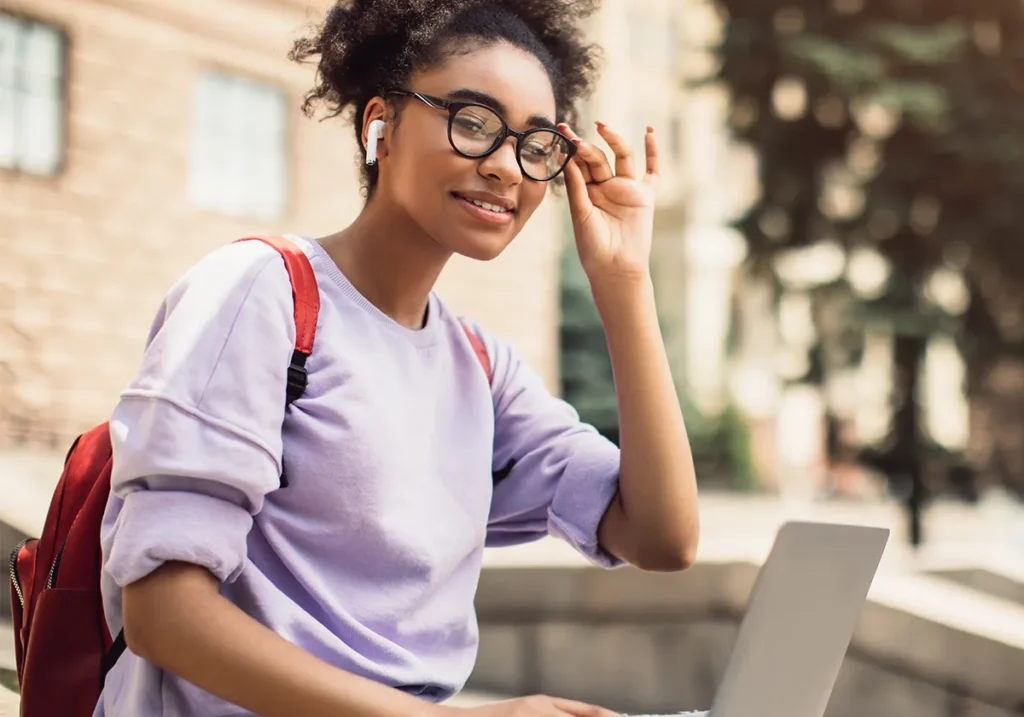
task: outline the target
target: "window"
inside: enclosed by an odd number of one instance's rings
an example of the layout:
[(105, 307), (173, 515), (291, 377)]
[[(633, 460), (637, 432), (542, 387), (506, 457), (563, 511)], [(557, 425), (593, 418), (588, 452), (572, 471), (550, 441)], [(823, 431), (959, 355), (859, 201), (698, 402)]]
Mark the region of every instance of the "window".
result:
[(276, 218), (284, 212), (287, 198), (287, 142), (285, 96), (279, 89), (242, 78), (218, 73), (207, 73), (200, 77), (194, 92), (189, 165), (188, 197), (196, 206), (230, 215), (269, 219)]
[(45, 24), (0, 13), (0, 167), (38, 175), (53, 175), (59, 170), (63, 156), (64, 135), (63, 116), (64, 95), (63, 88), (64, 38), (58, 29)]

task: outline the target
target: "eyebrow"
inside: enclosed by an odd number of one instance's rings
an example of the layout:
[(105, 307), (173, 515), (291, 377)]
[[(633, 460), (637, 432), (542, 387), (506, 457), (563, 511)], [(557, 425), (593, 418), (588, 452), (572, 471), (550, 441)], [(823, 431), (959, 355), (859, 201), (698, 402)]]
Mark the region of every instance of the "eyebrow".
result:
[[(445, 97), (452, 100), (462, 100), (480, 103), (492, 108), (504, 117), (507, 113), (507, 107), (496, 98), (486, 93), (467, 88), (460, 88), (447, 93)], [(526, 121), (530, 126), (542, 128), (557, 129), (556, 124), (548, 118), (541, 115), (533, 115)]]

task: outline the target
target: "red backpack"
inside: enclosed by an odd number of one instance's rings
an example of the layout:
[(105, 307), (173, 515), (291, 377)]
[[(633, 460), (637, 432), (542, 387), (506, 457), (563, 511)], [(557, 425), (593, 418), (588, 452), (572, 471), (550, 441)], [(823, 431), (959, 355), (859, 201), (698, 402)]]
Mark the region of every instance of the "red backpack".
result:
[[(110, 490), (112, 454), (108, 423), (104, 423), (76, 438), (66, 458), (64, 469), (53, 496), (40, 538), (27, 540), (15, 548), (10, 559), (10, 572), (17, 675), (21, 691), (21, 717), (91, 717), (101, 693), (106, 675), (126, 648), (123, 631), (114, 638), (109, 633), (102, 605), (100, 583), (102, 565), (100, 529)], [(238, 241), (259, 240), (276, 249), (282, 257), (291, 280), (297, 341), (288, 372), (286, 407), (302, 395), (308, 382), (305, 363), (312, 350), (319, 311), (319, 294), (315, 276), (304, 252), (291, 241), (275, 237), (249, 237)], [(483, 342), (471, 329), (462, 325), (490, 382), (490, 362)], [(282, 474), (281, 487), (288, 485)]]

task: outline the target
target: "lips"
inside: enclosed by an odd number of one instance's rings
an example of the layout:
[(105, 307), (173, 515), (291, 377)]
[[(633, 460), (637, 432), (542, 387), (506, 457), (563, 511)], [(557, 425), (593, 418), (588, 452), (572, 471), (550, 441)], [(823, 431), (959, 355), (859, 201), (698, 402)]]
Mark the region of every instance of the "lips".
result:
[(495, 204), (493, 200), (481, 199), (452, 192), (451, 196), (455, 203), (460, 207), (467, 217), (472, 219), (476, 226), (508, 227), (516, 221), (516, 215), (514, 209)]
[(452, 192), (452, 195), (457, 198), (473, 204), (482, 209), (498, 214), (515, 214), (515, 209), (514, 203), (510, 200), (493, 195), (480, 193), (462, 192)]

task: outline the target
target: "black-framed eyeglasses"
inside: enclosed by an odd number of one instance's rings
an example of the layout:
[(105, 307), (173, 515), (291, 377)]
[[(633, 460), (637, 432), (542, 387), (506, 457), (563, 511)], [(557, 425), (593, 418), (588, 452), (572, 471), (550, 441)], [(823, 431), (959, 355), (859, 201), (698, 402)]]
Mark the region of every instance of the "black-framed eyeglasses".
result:
[(577, 148), (567, 136), (552, 128), (534, 128), (521, 132), (511, 129), (503, 117), (490, 107), (476, 102), (444, 99), (407, 90), (391, 90), (389, 94), (412, 97), (435, 109), (448, 111), (448, 138), (453, 149), (463, 157), (474, 159), (484, 158), (493, 153), (511, 136), (516, 138), (516, 159), (524, 175), (535, 181), (550, 181), (557, 177), (576, 153)]

